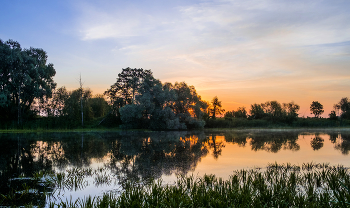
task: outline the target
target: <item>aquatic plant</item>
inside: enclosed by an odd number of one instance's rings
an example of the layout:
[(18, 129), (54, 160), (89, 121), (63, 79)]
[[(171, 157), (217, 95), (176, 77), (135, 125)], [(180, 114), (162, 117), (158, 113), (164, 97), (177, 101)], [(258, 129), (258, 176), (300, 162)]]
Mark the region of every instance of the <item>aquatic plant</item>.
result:
[[(128, 181), (123, 185), (124, 189), (119, 192), (112, 192), (105, 193), (101, 196), (89, 196), (82, 199), (73, 200), (72, 198), (63, 200), (59, 202), (49, 202), (53, 198), (47, 197), (49, 207), (349, 207), (350, 203), (350, 178), (349, 169), (342, 166), (332, 166), (328, 164), (305, 163), (299, 166), (290, 164), (281, 164), (273, 163), (262, 169), (237, 170), (233, 172), (229, 179), (225, 180), (218, 178), (214, 175), (204, 175), (203, 177), (187, 176), (179, 176), (175, 184), (163, 184), (162, 180), (154, 180), (143, 183), (138, 182)], [(51, 176), (51, 183), (57, 190), (69, 188), (76, 187), (83, 187), (84, 179), (87, 175), (94, 176), (96, 184), (110, 183), (111, 176), (106, 175), (106, 169), (99, 169), (95, 171), (84, 169), (72, 169), (62, 173), (57, 173)], [(0, 196), (3, 201), (6, 196), (8, 201), (12, 195)], [(30, 186), (25, 188), (30, 191)]]

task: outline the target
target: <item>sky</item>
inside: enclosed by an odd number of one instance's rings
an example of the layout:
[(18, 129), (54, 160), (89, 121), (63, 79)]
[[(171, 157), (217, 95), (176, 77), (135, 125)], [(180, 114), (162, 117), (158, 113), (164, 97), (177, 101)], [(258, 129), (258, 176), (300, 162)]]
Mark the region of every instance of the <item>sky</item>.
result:
[(295, 102), (300, 105), (299, 116), (311, 116), (309, 108), (312, 101), (318, 101), (324, 106), (325, 112), (322, 116), (327, 118), (334, 105), (343, 97), (350, 97), (350, 1), (346, 0), (295, 0), (291, 1), (287, 0), (181, 0), (163, 1), (157, 0), (131, 1), (107, 0), (93, 1), (71, 0), (49, 1), (40, 0), (26, 1), (2, 1), (1, 2), (0, 25), (0, 38), (4, 41), (11, 39), (19, 42), (23, 48), (43, 48), (48, 54), (48, 63), (53, 63), (56, 70), (55, 81), (59, 87), (64, 86), (71, 90), (78, 88), (80, 74), (85, 87), (90, 88), (94, 94), (101, 94), (112, 85), (124, 67), (151, 69), (155, 78), (165, 82), (184, 82), (195, 87), (202, 99), (209, 101), (216, 95), (221, 101), (226, 112), (244, 106), (249, 110), (251, 104), (275, 100), (281, 103)]

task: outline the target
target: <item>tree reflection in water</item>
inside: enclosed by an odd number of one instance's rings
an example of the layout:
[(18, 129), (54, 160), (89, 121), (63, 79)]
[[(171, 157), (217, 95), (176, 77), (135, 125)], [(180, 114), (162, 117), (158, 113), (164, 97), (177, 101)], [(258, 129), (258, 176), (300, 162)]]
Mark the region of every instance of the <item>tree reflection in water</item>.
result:
[(318, 135), (320, 134), (316, 134), (314, 138), (312, 139), (310, 143), (311, 143), (311, 148), (312, 146), (313, 150), (318, 150), (322, 148), (324, 144), (324, 139), (323, 139)]
[(249, 142), (252, 150), (257, 151), (261, 150), (269, 152), (276, 153), (282, 149), (287, 150), (298, 151), (300, 148), (299, 144), (297, 144), (299, 133), (297, 132), (240, 132), (238, 133), (226, 133), (225, 136), (227, 142), (237, 143), (240, 146), (245, 146)]
[(217, 135), (212, 135), (207, 138), (206, 145), (208, 145), (209, 149), (211, 149), (213, 153), (214, 158), (217, 160), (219, 156), (220, 156), (222, 152), (222, 148), (225, 147), (224, 141), (220, 139), (219, 140)]
[(203, 144), (205, 141), (205, 136), (203, 132), (195, 134), (189, 134), (185, 132), (156, 132), (158, 133), (140, 134), (135, 133), (133, 134), (125, 134), (120, 140), (116, 140), (112, 150), (111, 159), (108, 166), (115, 174), (122, 185), (127, 180), (133, 179), (137, 181), (146, 180), (151, 178), (155, 179), (159, 178), (163, 175), (169, 175), (173, 173), (178, 174), (185, 174), (195, 168), (202, 157), (208, 154), (208, 148)]
[[(1, 180), (0, 184), (1, 194), (10, 191), (10, 178), (16, 178), (20, 176), (32, 176), (34, 172), (43, 171), (62, 171), (69, 167), (90, 167), (93, 162), (100, 161), (118, 180), (122, 184), (129, 180), (139, 181), (159, 178), (163, 175), (178, 174), (186, 174), (195, 169), (202, 158), (213, 152), (211, 156), (218, 160), (227, 144), (236, 144), (240, 147), (250, 146), (252, 151), (264, 151), (276, 153), (282, 150), (299, 151), (300, 147), (297, 141), (302, 132), (292, 131), (257, 131), (195, 132), (177, 131), (165, 132), (119, 131), (121, 132), (97, 133), (62, 133), (56, 134), (52, 133), (42, 134), (0, 134), (1, 143), (0, 150), (0, 174)], [(350, 134), (346, 132), (326, 132), (321, 135), (329, 135), (329, 139), (336, 149), (345, 155), (349, 154), (350, 146)], [(309, 143), (314, 150), (320, 150), (324, 144), (324, 137), (314, 133), (302, 133), (309, 135), (315, 135)]]
[(335, 149), (339, 150), (343, 153), (341, 154), (347, 155), (349, 154), (350, 146), (350, 135), (347, 131), (346, 133), (339, 134), (340, 139), (336, 139), (341, 141), (335, 143)]

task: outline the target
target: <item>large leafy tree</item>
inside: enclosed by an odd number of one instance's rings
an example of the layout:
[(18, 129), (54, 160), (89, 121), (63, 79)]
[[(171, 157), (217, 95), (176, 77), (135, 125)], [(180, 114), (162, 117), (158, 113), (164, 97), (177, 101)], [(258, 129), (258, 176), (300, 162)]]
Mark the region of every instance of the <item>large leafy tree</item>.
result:
[(189, 86), (185, 83), (175, 83), (175, 85), (168, 83), (163, 84), (152, 76), (152, 74), (148, 74), (143, 79), (137, 91), (137, 94), (134, 101), (120, 108), (120, 116), (125, 128), (140, 128), (163, 129), (176, 129), (199, 128), (204, 127), (205, 122), (201, 118), (203, 113), (201, 109), (205, 109), (206, 105), (197, 94), (193, 86)]
[(47, 53), (42, 49), (36, 48), (22, 49), (19, 43), (12, 40), (5, 41), (0, 40), (0, 96), (2, 101), (0, 105), (0, 119), (13, 120), (17, 118), (18, 124), (20, 124), (23, 115), (29, 116), (34, 114), (32, 107), (35, 102), (44, 102), (44, 100), (51, 97), (54, 88), (55, 90), (56, 84), (52, 79), (56, 72), (52, 63), (47, 64)]
[(323, 108), (323, 105), (317, 101), (313, 101), (310, 106), (310, 110), (312, 114), (314, 114), (317, 119), (324, 111)]
[(175, 91), (176, 95), (176, 99), (173, 106), (173, 109), (177, 115), (186, 117), (191, 116), (195, 117), (199, 119), (202, 119), (203, 115), (208, 106), (206, 102), (201, 99), (201, 96), (198, 95), (196, 91), (194, 86), (189, 86), (184, 82), (177, 82), (173, 85), (170, 85), (170, 88)]
[(118, 74), (118, 77), (116, 83), (114, 83), (106, 92), (105, 90), (105, 95), (108, 96), (117, 114), (118, 114), (118, 109), (126, 105), (126, 104), (130, 104), (134, 103), (135, 99), (135, 96), (139, 94), (139, 90), (142, 83), (146, 76), (147, 77), (151, 77), (153, 73), (149, 70), (143, 70), (141, 67), (140, 69), (134, 68), (134, 69), (127, 67), (129, 68), (122, 69), (122, 72)]

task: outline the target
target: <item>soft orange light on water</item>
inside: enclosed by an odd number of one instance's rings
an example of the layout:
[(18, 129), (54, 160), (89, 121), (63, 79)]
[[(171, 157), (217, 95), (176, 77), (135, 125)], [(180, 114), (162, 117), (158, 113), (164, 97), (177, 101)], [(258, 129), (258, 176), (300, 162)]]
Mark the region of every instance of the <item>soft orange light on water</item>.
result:
[(319, 149), (315, 151), (311, 145), (311, 141), (316, 137), (315, 135), (299, 135), (296, 143), (300, 146), (300, 150), (291, 150), (286, 148), (288, 144), (287, 143), (283, 144), (282, 148), (276, 153), (268, 151), (271, 144), (265, 143), (264, 145), (265, 149), (260, 149), (256, 151), (251, 148), (252, 139), (249, 138), (245, 146), (241, 146), (237, 143), (225, 142), (224, 136), (217, 136), (217, 142), (222, 141), (225, 146), (222, 150), (221, 154), (216, 160), (213, 156), (212, 149), (209, 154), (201, 159), (196, 168), (191, 174), (202, 176), (203, 175), (212, 173), (219, 177), (226, 179), (231, 175), (234, 170), (257, 168), (265, 168), (269, 163), (273, 163), (284, 164), (289, 163), (300, 166), (304, 163), (329, 163), (332, 165), (342, 164), (345, 166), (350, 166), (349, 156), (342, 154), (339, 150), (335, 149), (335, 145), (330, 140), (330, 136), (326, 134), (317, 135), (323, 140), (323, 146)]

